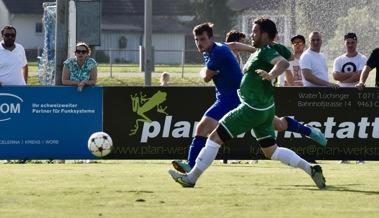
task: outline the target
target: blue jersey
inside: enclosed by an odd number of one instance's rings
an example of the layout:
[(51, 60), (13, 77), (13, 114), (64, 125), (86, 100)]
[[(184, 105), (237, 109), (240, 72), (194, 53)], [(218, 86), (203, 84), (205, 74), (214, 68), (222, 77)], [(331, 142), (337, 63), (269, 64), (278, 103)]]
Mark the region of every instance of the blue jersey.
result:
[(211, 51), (209, 54), (204, 52), (203, 54), (207, 68), (213, 71), (216, 71), (216, 75), (212, 78), (215, 85), (216, 91), (216, 98), (218, 99), (230, 95), (236, 95), (237, 91), (239, 88), (241, 80), (243, 76), (239, 65), (236, 59), (231, 51), (225, 43), (219, 43), (215, 42)]

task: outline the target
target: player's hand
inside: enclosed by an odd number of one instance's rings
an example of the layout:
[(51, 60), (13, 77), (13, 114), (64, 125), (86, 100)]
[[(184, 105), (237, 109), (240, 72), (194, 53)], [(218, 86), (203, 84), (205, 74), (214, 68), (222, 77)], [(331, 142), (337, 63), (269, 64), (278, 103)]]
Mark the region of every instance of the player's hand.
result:
[(363, 91), (364, 87), (365, 89), (365, 84), (360, 82), (361, 83), (356, 84), (355, 86), (359, 91)]
[(206, 73), (207, 67), (203, 67), (200, 71), (199, 73), (201, 77), (201, 78), (205, 78), (206, 77)]
[(261, 75), (262, 79), (262, 80), (266, 80), (270, 81), (274, 79), (275, 77), (272, 76), (272, 75), (265, 71), (260, 69), (257, 69), (255, 72), (259, 74), (260, 77)]

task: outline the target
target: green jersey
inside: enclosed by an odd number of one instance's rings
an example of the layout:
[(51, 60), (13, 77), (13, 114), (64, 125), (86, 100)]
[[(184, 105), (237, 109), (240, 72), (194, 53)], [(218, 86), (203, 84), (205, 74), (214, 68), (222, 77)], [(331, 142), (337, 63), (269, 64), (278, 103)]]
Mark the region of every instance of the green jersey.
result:
[(272, 59), (282, 55), (286, 60), (290, 58), (292, 54), (290, 50), (283, 45), (276, 43), (272, 45), (266, 45), (262, 47), (257, 49), (250, 61), (247, 65), (247, 70), (244, 75), (242, 79), (240, 87), (239, 92), (240, 97), (243, 102), (248, 104), (251, 108), (259, 110), (270, 108), (274, 105), (274, 98), (273, 94), (276, 81), (276, 79), (271, 81), (266, 80), (262, 80), (261, 76), (255, 72), (258, 68), (259, 69), (269, 72), (275, 66), (271, 64)]

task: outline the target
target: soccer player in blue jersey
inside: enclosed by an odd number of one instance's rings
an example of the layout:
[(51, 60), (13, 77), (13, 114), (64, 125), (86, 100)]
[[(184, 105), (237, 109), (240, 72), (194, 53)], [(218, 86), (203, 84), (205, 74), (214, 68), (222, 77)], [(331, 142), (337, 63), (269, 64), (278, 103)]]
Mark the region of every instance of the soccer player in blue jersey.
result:
[[(175, 169), (183, 173), (189, 172), (195, 164), (196, 159), (201, 150), (205, 145), (208, 136), (218, 125), (218, 121), (228, 112), (238, 106), (240, 102), (237, 92), (243, 75), (239, 63), (231, 51), (242, 51), (252, 53), (257, 50), (253, 47), (239, 42), (222, 43), (214, 42), (213, 31), (213, 24), (209, 23), (204, 23), (197, 26), (193, 29), (193, 33), (196, 45), (199, 51), (203, 53), (206, 67), (201, 70), (200, 74), (206, 84), (212, 80), (214, 81), (216, 92), (216, 101), (205, 113), (197, 126), (194, 137), (190, 146), (188, 157), (188, 164), (179, 160), (173, 160), (172, 163)], [(326, 145), (326, 140), (323, 134), (310, 127), (305, 126), (293, 119), (288, 117), (275, 118), (274, 124), (277, 131), (291, 131), (300, 133), (309, 136), (314, 140), (321, 144)]]
[[(222, 118), (226, 113), (238, 106), (240, 102), (236, 91), (239, 87), (243, 75), (239, 65), (231, 50), (225, 43), (214, 42), (213, 31), (213, 24), (209, 23), (204, 23), (195, 27), (193, 30), (194, 39), (199, 52), (203, 53), (206, 67), (201, 70), (200, 74), (204, 81), (207, 83), (213, 80), (216, 92), (216, 101), (205, 113), (197, 126), (195, 133), (195, 136), (190, 146), (188, 157), (188, 164), (175, 160), (172, 163), (175, 168), (184, 168), (185, 171), (189, 170), (195, 165), (195, 161), (202, 148), (204, 147), (209, 133), (218, 126), (218, 120)], [(238, 49), (252, 53), (256, 50), (254, 47), (246, 45), (242, 43), (233, 43), (232, 49)]]

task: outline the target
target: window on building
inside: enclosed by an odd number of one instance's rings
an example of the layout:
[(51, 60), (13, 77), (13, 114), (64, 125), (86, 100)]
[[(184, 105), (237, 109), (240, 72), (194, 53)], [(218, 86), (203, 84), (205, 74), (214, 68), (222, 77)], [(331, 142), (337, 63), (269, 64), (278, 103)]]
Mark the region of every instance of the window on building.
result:
[(35, 28), (35, 32), (38, 33), (43, 33), (43, 27), (42, 22), (38, 22), (37, 24), (36, 22)]
[(126, 37), (125, 36), (121, 36), (119, 39), (119, 47), (120, 49), (127, 48), (127, 41), (128, 41)]

